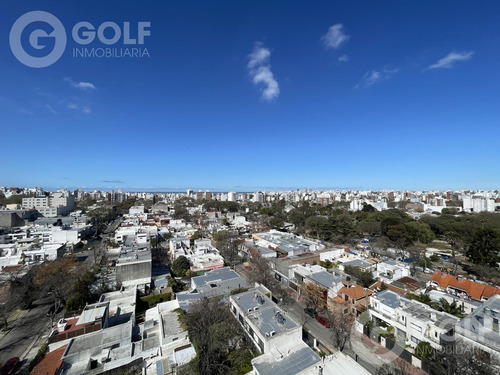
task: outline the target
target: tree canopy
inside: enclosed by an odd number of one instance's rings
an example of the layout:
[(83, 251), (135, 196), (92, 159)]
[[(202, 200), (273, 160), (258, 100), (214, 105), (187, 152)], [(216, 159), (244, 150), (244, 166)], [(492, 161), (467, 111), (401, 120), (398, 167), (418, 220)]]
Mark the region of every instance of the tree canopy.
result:
[(487, 265), (495, 267), (500, 260), (498, 255), (500, 251), (500, 237), (496, 232), (489, 228), (482, 229), (478, 229), (474, 234), (467, 254), (473, 263), (481, 265)]
[(176, 276), (181, 277), (185, 276), (188, 270), (190, 270), (190, 263), (188, 259), (184, 256), (180, 256), (179, 258), (175, 259), (175, 260), (172, 265), (172, 270)]

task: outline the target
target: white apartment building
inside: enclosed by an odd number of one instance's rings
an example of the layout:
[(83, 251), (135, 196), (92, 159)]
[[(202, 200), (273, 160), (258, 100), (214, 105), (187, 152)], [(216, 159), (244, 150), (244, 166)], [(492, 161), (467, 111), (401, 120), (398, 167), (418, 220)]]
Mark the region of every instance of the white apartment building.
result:
[(481, 355), (485, 360), (496, 367), (497, 371), (500, 371), (500, 305), (500, 295), (494, 295), (489, 300), (484, 303), (456, 325), (456, 335), (457, 339), (462, 340), (466, 343), (474, 347)]
[(32, 238), (39, 238), (42, 242), (47, 243), (66, 243), (77, 244), (81, 239), (81, 234), (84, 228), (74, 228), (64, 229), (58, 226), (57, 227), (51, 226), (36, 226), (29, 230), (29, 236)]
[(236, 202), (238, 198), (236, 192), (229, 192), (228, 194), (228, 198), (227, 200), (232, 202)]
[(422, 341), (428, 341), (433, 348), (440, 350), (444, 345), (448, 344), (454, 340), (454, 335), (455, 325), (460, 319), (444, 312), (438, 312), (427, 305), (419, 302), (402, 297), (398, 294), (389, 290), (385, 290), (374, 295), (370, 296), (370, 308), (369, 312), (372, 319), (384, 322), (394, 327), (397, 339), (404, 340), (406, 344), (414, 348)]
[(252, 289), (246, 292), (230, 296), (230, 309), (236, 318), (247, 332), (258, 350), (262, 353), (267, 353), (274, 348), (278, 348), (285, 345), (291, 341), (302, 341), (302, 327), (289, 316), (265, 295), (265, 290), (257, 289)]
[(145, 209), (143, 205), (141, 206), (134, 206), (130, 207), (129, 211), (129, 215), (132, 216), (143, 216), (145, 212), (144, 209)]
[(462, 197), (463, 203), (463, 210), (467, 212), (481, 212), (485, 211), (490, 212), (495, 212), (496, 205), (494, 199), (490, 199), (485, 197), (475, 197), (465, 196)]
[(158, 233), (158, 229), (157, 226), (139, 226), (134, 225), (130, 226), (123, 226), (117, 229), (114, 238), (116, 243), (120, 242), (125, 244), (148, 245), (150, 237), (156, 237)]
[(382, 282), (389, 283), (389, 284), (396, 280), (401, 279), (399, 278), (410, 276), (410, 269), (407, 264), (391, 260), (389, 260), (377, 264), (376, 267), (375, 277), (379, 278)]
[(262, 354), (252, 360), (253, 370), (250, 374), (259, 375), (294, 374), (303, 375), (318, 375), (353, 374), (366, 375), (370, 374), (351, 358), (339, 352), (322, 359), (309, 347), (302, 340), (302, 327), (266, 296), (269, 291), (261, 286), (230, 297), (230, 310), (238, 321), (246, 331), (255, 345)]
[(54, 217), (68, 214), (74, 210), (75, 204), (74, 197), (66, 190), (60, 190), (47, 197), (42, 196), (25, 198), (22, 199), (22, 209), (29, 209), (34, 208), (41, 214), (46, 217)]

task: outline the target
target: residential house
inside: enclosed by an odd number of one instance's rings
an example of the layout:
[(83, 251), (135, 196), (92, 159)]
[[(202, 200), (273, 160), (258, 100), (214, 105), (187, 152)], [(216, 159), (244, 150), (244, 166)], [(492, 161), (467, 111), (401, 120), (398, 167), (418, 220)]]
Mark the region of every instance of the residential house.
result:
[(500, 315), (500, 295), (493, 295), (485, 302), (466, 317), (456, 324), (455, 328), (456, 332), (456, 337), (475, 348), (477, 354), (486, 362), (496, 367), (499, 374), (500, 370), (500, 331), (499, 327)]
[(466, 299), (472, 299), (478, 301), (485, 301), (492, 297), (492, 296), (500, 294), (500, 289), (496, 287), (487, 284), (469, 280), (459, 276), (455, 276), (435, 271), (429, 283), (429, 286), (434, 289), (445, 291), (450, 294), (458, 296), (462, 296)]

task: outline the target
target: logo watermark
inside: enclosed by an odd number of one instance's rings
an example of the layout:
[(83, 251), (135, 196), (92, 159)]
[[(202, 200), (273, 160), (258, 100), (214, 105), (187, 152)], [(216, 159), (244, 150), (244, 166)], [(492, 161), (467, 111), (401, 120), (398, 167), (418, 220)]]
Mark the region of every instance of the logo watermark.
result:
[[(77, 46), (72, 48), (72, 58), (137, 58), (150, 57), (149, 51), (144, 46), (146, 37), (151, 35), (151, 22), (138, 22), (134, 24), (125, 21), (120, 25), (114, 22), (104, 22), (96, 27), (91, 23), (83, 20), (74, 25), (70, 37)], [(57, 17), (45, 11), (31, 11), (18, 18), (13, 25), (10, 32), (9, 41), (13, 55), (24, 65), (35, 68), (42, 68), (50, 66), (59, 60), (65, 52), (68, 38), (65, 27)], [(89, 46), (94, 43), (98, 43), (103, 46)]]
[(17, 59), (22, 63), (27, 66), (35, 68), (43, 68), (51, 65), (58, 61), (65, 51), (67, 39), (65, 28), (58, 18), (48, 12), (40, 11), (33, 11), (25, 14), (18, 18), (13, 25), (10, 32), (9, 41), (12, 52)]

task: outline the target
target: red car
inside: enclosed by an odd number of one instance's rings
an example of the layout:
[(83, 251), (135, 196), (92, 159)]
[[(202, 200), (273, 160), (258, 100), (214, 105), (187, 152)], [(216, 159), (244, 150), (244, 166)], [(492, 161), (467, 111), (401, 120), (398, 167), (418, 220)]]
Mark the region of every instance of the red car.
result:
[(17, 369), (20, 363), (20, 358), (18, 357), (13, 357), (8, 360), (1, 369), (0, 371), (1, 375), (12, 375)]
[(319, 323), (323, 325), (327, 328), (330, 328), (330, 325), (328, 321), (325, 317), (319, 316), (317, 316), (316, 319)]

